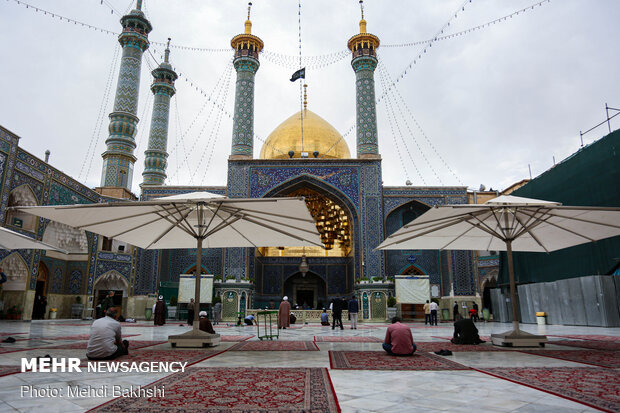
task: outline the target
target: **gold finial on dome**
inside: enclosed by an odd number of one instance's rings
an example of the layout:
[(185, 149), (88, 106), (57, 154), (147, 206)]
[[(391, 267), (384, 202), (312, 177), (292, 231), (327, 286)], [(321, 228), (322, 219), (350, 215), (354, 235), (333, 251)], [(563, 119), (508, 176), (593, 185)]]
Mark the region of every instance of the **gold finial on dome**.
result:
[(304, 112), (307, 108), (307, 89), (308, 85), (306, 84), (303, 85), (304, 89)]

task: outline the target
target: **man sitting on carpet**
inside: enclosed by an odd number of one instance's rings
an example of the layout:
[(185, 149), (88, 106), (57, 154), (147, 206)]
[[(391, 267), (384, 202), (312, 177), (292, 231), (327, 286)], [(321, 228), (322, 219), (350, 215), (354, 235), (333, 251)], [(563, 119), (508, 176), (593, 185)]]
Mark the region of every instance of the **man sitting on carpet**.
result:
[(411, 330), (409, 327), (400, 323), (401, 319), (398, 317), (392, 317), (392, 324), (387, 329), (384, 343), (382, 344), (383, 348), (388, 354), (393, 355), (408, 356), (413, 355), (417, 347), (414, 342)]
[(121, 340), (121, 324), (115, 319), (117, 316), (117, 311), (116, 307), (109, 307), (106, 312), (105, 317), (98, 319), (91, 324), (90, 336), (87, 347), (86, 355), (89, 360), (111, 360), (123, 355), (128, 355), (128, 340)]
[(200, 311), (199, 314), (199, 330), (204, 331), (211, 334), (216, 334), (211, 323), (208, 318), (207, 313), (206, 311)]
[(478, 330), (474, 323), (471, 319), (463, 318), (458, 313), (456, 316), (456, 321), (454, 324), (454, 333), (451, 342), (455, 344), (474, 344), (485, 343), (480, 338), (478, 334)]

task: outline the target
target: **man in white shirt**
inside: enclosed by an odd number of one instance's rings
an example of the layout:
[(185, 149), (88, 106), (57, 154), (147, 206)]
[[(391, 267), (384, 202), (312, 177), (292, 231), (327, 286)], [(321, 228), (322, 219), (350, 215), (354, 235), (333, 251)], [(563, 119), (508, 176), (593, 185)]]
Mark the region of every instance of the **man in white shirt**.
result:
[(86, 355), (89, 360), (111, 360), (123, 355), (128, 355), (128, 340), (121, 340), (121, 327), (120, 322), (116, 321), (117, 313), (116, 307), (111, 307), (106, 312), (106, 316), (95, 321), (91, 326), (90, 336), (87, 347)]
[(438, 324), (438, 314), (437, 316), (438, 309), (438, 305), (436, 302), (432, 301), (431, 301), (430, 305), (431, 321), (430, 319), (431, 323), (429, 324), (433, 325), (433, 324), (437, 326)]

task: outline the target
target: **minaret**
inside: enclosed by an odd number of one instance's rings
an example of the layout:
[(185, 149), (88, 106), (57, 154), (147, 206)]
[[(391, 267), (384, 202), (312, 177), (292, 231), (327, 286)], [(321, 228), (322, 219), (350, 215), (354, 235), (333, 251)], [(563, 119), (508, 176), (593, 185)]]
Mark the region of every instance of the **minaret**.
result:
[(232, 147), (230, 159), (251, 159), (253, 155), (254, 115), (254, 83), (255, 75), (260, 65), (258, 57), (264, 45), (260, 38), (251, 34), (250, 10), (252, 3), (248, 5), (248, 18), (245, 23), (245, 33), (235, 36), (231, 41), (231, 45), (235, 52), (233, 63), (237, 74), (233, 126)]
[(175, 93), (174, 81), (179, 78), (169, 63), (170, 45), (170, 39), (169, 37), (165, 55), (164, 62), (151, 72), (154, 78), (151, 88), (154, 95), (154, 99), (152, 116), (148, 147), (145, 153), (145, 165), (143, 173), (143, 181), (142, 185), (163, 185), (166, 177), (166, 170), (168, 153), (166, 153), (170, 105), (170, 99)]
[(348, 47), (352, 52), (352, 66), (356, 75), (356, 98), (357, 154), (358, 158), (380, 158), (378, 147), (377, 121), (375, 97), (374, 71), (378, 62), (376, 55), (376, 51), (380, 44), (379, 37), (366, 32), (366, 23), (363, 12), (363, 1), (360, 0), (361, 12), (360, 33), (349, 39)]
[(97, 188), (99, 193), (119, 198), (134, 198), (131, 192), (134, 164), (137, 158), (133, 154), (136, 144), (134, 138), (138, 121), (137, 113), (142, 57), (143, 53), (149, 46), (148, 35), (152, 29), (151, 23), (147, 19), (141, 10), (142, 0), (137, 0), (136, 9), (121, 18), (123, 29), (118, 39), (123, 49), (113, 111), (110, 115), (109, 137), (106, 141), (107, 149), (102, 155), (103, 161), (101, 188)]

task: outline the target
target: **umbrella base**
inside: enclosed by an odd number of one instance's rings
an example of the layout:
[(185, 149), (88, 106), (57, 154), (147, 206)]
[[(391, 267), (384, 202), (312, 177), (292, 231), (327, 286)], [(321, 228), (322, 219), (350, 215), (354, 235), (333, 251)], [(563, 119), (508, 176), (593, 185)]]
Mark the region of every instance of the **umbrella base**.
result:
[(543, 335), (535, 335), (519, 330), (512, 330), (504, 333), (491, 334), (491, 341), (493, 345), (513, 347), (543, 347), (548, 341), (547, 337)]
[(194, 348), (211, 347), (216, 346), (220, 344), (220, 334), (212, 334), (199, 330), (192, 330), (179, 335), (169, 335), (168, 340), (172, 347), (190, 347)]

